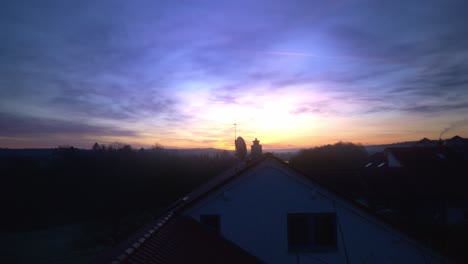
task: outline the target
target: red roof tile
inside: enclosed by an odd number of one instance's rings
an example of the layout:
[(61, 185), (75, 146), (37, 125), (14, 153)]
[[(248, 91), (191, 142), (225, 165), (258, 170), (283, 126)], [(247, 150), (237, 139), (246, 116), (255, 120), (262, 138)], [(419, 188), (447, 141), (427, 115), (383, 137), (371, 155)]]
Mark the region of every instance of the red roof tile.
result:
[(261, 263), (261, 260), (248, 253), (236, 245), (223, 238), (218, 234), (207, 229), (202, 225), (196, 221), (188, 217), (169, 214), (154, 224), (153, 228), (147, 227), (145, 232), (140, 232), (140, 238), (134, 237), (118, 247), (95, 259), (92, 263), (137, 263), (141, 264), (180, 263)]

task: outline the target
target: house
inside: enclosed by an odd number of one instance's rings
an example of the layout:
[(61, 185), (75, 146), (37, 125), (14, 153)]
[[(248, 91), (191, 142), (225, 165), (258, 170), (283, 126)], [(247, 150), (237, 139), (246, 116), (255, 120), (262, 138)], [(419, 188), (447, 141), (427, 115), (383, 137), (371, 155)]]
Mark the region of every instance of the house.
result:
[(445, 145), (449, 147), (455, 152), (459, 155), (466, 161), (468, 161), (468, 139), (457, 136), (459, 135), (452, 137), (452, 138), (445, 141)]
[(370, 160), (364, 167), (357, 170), (327, 171), (316, 173), (310, 172), (310, 176), (316, 178), (317, 181), (367, 207), (387, 220), (404, 232), (445, 254), (462, 263), (468, 263), (467, 242), (466, 238), (468, 234), (468, 194), (466, 190), (468, 183), (468, 174), (467, 167), (457, 163), (456, 166), (420, 162), (414, 163), (410, 166), (392, 167), (371, 165), (386, 163), (379, 155), (368, 159)]
[(384, 154), (387, 160), (388, 167), (442, 167), (453, 166), (459, 164), (462, 160), (460, 156), (455, 153), (451, 148), (444, 146), (435, 146), (431, 147), (389, 147), (384, 150)]
[(463, 138), (457, 135), (447, 140), (446, 141), (446, 145), (453, 146), (461, 145), (464, 146), (468, 145), (468, 139)]
[(172, 205), (162, 217), (145, 227), (127, 241), (96, 259), (95, 263), (272, 263), (447, 263), (447, 260), (404, 233), (364, 206), (336, 192), (322, 184), (313, 177), (308, 177), (272, 155), (266, 154), (260, 159), (240, 164), (231, 170), (219, 176)]
[(432, 147), (437, 146), (439, 142), (437, 141), (431, 140), (425, 137), (421, 140), (415, 143), (414, 146), (419, 147)]

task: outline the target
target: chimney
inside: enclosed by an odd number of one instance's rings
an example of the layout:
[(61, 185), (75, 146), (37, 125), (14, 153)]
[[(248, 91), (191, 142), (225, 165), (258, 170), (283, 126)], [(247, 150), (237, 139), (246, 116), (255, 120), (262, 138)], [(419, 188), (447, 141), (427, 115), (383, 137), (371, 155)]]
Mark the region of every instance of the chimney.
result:
[(253, 145), (251, 145), (251, 155), (252, 159), (257, 159), (262, 157), (262, 145), (259, 144), (259, 139), (258, 141), (256, 137), (254, 141), (253, 140)]

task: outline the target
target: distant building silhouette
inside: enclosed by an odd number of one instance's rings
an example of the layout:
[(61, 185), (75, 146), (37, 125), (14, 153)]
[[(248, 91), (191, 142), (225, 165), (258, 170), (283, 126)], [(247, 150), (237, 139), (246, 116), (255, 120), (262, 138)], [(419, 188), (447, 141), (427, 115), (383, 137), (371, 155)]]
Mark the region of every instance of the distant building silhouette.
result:
[(435, 140), (431, 140), (425, 137), (421, 140), (417, 142), (416, 142), (414, 146), (417, 147), (432, 147), (437, 145), (438, 143), (439, 142)]
[(254, 141), (253, 140), (253, 145), (251, 145), (251, 155), (252, 159), (257, 159), (262, 157), (262, 145), (259, 144), (259, 141), (256, 137)]
[(423, 168), (446, 167), (462, 163), (462, 158), (451, 149), (445, 146), (434, 146), (432, 147), (426, 146), (424, 147), (389, 147), (384, 150), (384, 154), (387, 161), (388, 167), (416, 167)]

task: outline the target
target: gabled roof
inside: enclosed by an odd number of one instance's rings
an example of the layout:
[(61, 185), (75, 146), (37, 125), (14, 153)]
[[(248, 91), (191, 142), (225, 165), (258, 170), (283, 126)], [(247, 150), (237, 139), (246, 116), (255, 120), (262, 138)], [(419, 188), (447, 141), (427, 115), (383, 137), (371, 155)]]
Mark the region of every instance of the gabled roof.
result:
[(467, 140), (463, 138), (457, 135), (455, 136), (450, 139), (449, 138), (449, 142), (458, 142)]
[(185, 254), (191, 257), (189, 262), (194, 263), (202, 262), (207, 263), (213, 262), (217, 259), (222, 259), (222, 263), (232, 263), (228, 261), (234, 259), (233, 263), (257, 263), (261, 261), (225, 239), (219, 235), (211, 232), (194, 220), (180, 215), (182, 211), (237, 178), (266, 160), (273, 160), (291, 170), (299, 176), (309, 180), (360, 210), (373, 217), (402, 235), (409, 238), (391, 223), (366, 207), (326, 185), (322, 183), (315, 177), (306, 175), (288, 164), (270, 154), (265, 154), (261, 159), (241, 163), (232, 169), (216, 177), (169, 207), (163, 217), (154, 223), (144, 228), (126, 242), (116, 248), (112, 252), (97, 258), (96, 263), (136, 263), (185, 263), (176, 255)]
[(424, 144), (431, 144), (434, 142), (432, 141), (425, 137), (426, 138), (424, 138), (417, 143)]

